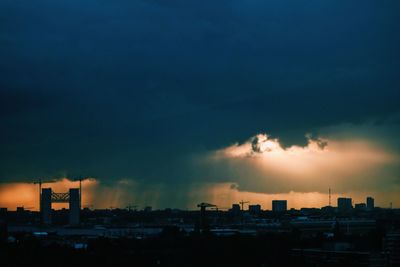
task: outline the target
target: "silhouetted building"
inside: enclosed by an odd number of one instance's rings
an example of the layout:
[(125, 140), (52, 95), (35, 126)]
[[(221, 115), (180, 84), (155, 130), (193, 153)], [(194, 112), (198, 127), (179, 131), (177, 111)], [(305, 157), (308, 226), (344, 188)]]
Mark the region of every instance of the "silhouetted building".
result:
[(69, 224), (72, 225), (78, 225), (80, 222), (80, 198), (79, 189), (77, 188), (71, 188), (69, 191)]
[(40, 201), (41, 207), (40, 209), (42, 222), (44, 225), (49, 225), (52, 223), (51, 216), (51, 207), (52, 199), (51, 201), (52, 195), (52, 189), (50, 188), (44, 188), (42, 189), (41, 198), (41, 203)]
[(259, 214), (261, 211), (261, 205), (257, 204), (255, 205), (249, 205), (249, 212), (253, 214)]
[(351, 211), (353, 207), (352, 204), (352, 199), (350, 198), (339, 198), (337, 199), (338, 211), (341, 212), (346, 212)]
[(6, 218), (8, 210), (7, 208), (0, 208), (0, 218)]
[(287, 211), (287, 200), (272, 200), (272, 211), (275, 212), (282, 212)]
[(239, 204), (233, 204), (232, 207), (231, 212), (236, 215), (239, 214), (240, 214), (241, 208)]
[(17, 207), (16, 210), (16, 212), (21, 213), (25, 211), (24, 207)]
[(40, 200), (41, 198), (40, 204), (41, 220), (43, 225), (48, 225), (52, 224), (52, 203), (69, 203), (69, 208), (68, 221), (70, 225), (78, 225), (80, 222), (80, 215), (81, 205), (80, 188), (71, 188), (68, 193), (54, 193), (51, 188), (43, 188), (42, 190)]
[(369, 210), (373, 210), (374, 208), (374, 198), (370, 197), (367, 197), (366, 202), (366, 208)]

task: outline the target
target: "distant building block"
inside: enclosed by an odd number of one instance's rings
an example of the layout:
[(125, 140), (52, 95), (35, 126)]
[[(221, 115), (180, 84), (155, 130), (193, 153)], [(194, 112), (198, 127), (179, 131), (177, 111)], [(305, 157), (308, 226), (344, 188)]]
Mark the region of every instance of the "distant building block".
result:
[(374, 208), (374, 198), (370, 197), (367, 197), (366, 202), (366, 206), (368, 210), (373, 210)]
[(275, 212), (282, 212), (287, 211), (287, 200), (272, 200), (272, 211)]
[(353, 207), (352, 204), (352, 199), (350, 198), (338, 198), (337, 201), (338, 207), (338, 211), (341, 212), (347, 212), (351, 211)]
[(71, 188), (68, 193), (54, 193), (51, 188), (43, 188), (41, 192), (40, 199), (40, 208), (42, 224), (45, 225), (51, 225), (52, 223), (51, 212), (52, 214), (52, 203), (69, 203), (69, 225), (79, 225), (80, 221), (81, 199), (80, 193), (80, 189), (76, 188)]

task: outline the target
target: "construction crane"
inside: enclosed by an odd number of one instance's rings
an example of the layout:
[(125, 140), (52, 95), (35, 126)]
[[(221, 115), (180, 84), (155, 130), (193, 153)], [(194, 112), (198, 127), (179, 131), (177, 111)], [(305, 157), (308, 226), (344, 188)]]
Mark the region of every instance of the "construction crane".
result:
[(329, 195), (329, 208), (331, 205), (331, 190), (330, 186), (328, 191)]
[(244, 211), (244, 204), (246, 204), (250, 202), (248, 201), (243, 201), (243, 200), (238, 203), (241, 204), (241, 210)]
[[(43, 181), (42, 178), (38, 178), (38, 180), (34, 181), (33, 184), (38, 184), (39, 190), (39, 211), (41, 214), (42, 210), (42, 201), (41, 197), (42, 191), (42, 184), (55, 182), (55, 180), (51, 180)], [(40, 221), (41, 225), (43, 223), (42, 218), (42, 213), (40, 217)]]
[(81, 208), (82, 204), (82, 181), (87, 180), (92, 178), (92, 176), (87, 176), (87, 175), (83, 177), (81, 176), (80, 176), (71, 180), (75, 181), (79, 181), (79, 204)]
[(82, 193), (82, 180), (84, 180), (81, 176), (78, 178), (74, 179), (74, 181), (79, 181), (79, 208), (81, 208), (82, 202), (82, 197), (81, 199)]
[(77, 178), (73, 179), (73, 181), (79, 181), (79, 201), (81, 207), (82, 204), (82, 181), (89, 179), (90, 179), (91, 176), (86, 176), (85, 178), (81, 176), (80, 176)]

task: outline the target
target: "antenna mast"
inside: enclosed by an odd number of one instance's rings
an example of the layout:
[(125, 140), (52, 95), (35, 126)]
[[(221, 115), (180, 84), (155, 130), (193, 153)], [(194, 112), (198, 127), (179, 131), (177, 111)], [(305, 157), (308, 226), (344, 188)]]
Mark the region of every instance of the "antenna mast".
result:
[(331, 206), (331, 188), (329, 188), (329, 206)]

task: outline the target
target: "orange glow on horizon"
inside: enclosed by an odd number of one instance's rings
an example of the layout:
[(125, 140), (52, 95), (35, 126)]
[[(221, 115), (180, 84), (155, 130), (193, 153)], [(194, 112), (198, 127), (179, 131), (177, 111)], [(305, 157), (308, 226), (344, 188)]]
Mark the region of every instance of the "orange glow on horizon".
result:
[[(10, 210), (14, 210), (18, 207), (23, 207), (28, 210), (37, 211), (39, 210), (39, 187), (37, 184), (29, 183), (9, 183), (5, 184), (0, 184), (0, 207), (5, 207)], [(53, 183), (43, 183), (41, 188), (52, 188), (52, 192), (61, 193), (68, 192), (69, 188), (79, 188), (79, 182), (71, 181), (65, 178)], [(93, 179), (90, 179), (82, 181), (82, 207), (86, 207), (92, 198), (91, 190), (97, 183), (97, 181)], [(68, 208), (68, 203), (53, 203), (52, 206), (53, 209), (57, 209)]]
[[(260, 204), (263, 210), (272, 210), (272, 200), (288, 200), (288, 209), (295, 208), (295, 209), (308, 208), (320, 208), (329, 205), (329, 196), (328, 192), (324, 193), (318, 192), (296, 192), (268, 194), (240, 191), (231, 188), (232, 185), (228, 183), (221, 183), (208, 187), (206, 195), (210, 202), (220, 207), (230, 208), (233, 203), (238, 203), (242, 200), (249, 201), (249, 205), (256, 204)], [(396, 191), (392, 192), (379, 193), (375, 192), (360, 192), (334, 193), (331, 194), (331, 206), (336, 207), (337, 205), (337, 198), (342, 197), (350, 197), (353, 201), (353, 205), (356, 203), (366, 203), (366, 197), (371, 196), (375, 198), (375, 204), (384, 208), (388, 207), (393, 200), (393, 207), (397, 207), (400, 199)]]
[[(319, 192), (296, 192), (269, 194), (238, 191), (231, 183), (214, 183), (210, 184), (193, 184), (192, 189), (187, 191), (187, 202), (183, 203), (179, 203), (180, 207), (172, 207), (170, 208), (196, 209), (196, 204), (205, 201), (215, 204), (222, 209), (225, 208), (230, 208), (233, 203), (238, 203), (242, 200), (248, 201), (252, 204), (260, 204), (264, 210), (271, 209), (271, 202), (275, 199), (282, 199), (288, 201), (288, 209), (292, 208), (299, 209), (303, 207), (308, 208), (320, 208), (329, 204), (328, 194)], [(159, 200), (160, 192), (169, 191), (165, 188), (158, 186), (149, 191), (143, 191), (135, 187), (136, 185), (126, 180), (122, 180), (113, 185), (103, 185), (95, 180), (86, 180), (82, 182), (83, 191), (82, 200), (82, 207), (99, 208), (124, 208), (130, 203), (137, 205), (153, 205), (154, 208), (166, 208), (168, 204)], [(9, 184), (0, 184), (0, 207), (5, 207), (10, 210), (14, 210), (18, 207), (22, 207), (36, 212), (39, 208), (39, 197), (38, 186), (30, 183), (11, 183)], [(333, 193), (331, 197), (331, 205), (336, 206), (337, 197), (351, 197), (355, 203), (365, 203), (366, 196), (371, 196), (375, 198), (377, 206), (388, 207), (390, 202), (393, 202), (393, 207), (397, 207), (400, 202), (399, 195), (395, 191), (382, 193), (376, 192), (349, 192), (346, 194), (341, 194)], [(67, 192), (69, 188), (75, 188), (79, 187), (79, 183), (63, 179), (58, 182), (49, 184), (43, 184), (42, 188), (51, 187), (56, 193)], [(53, 204), (53, 209), (68, 208), (68, 204)], [(139, 202), (140, 199), (145, 202)]]

